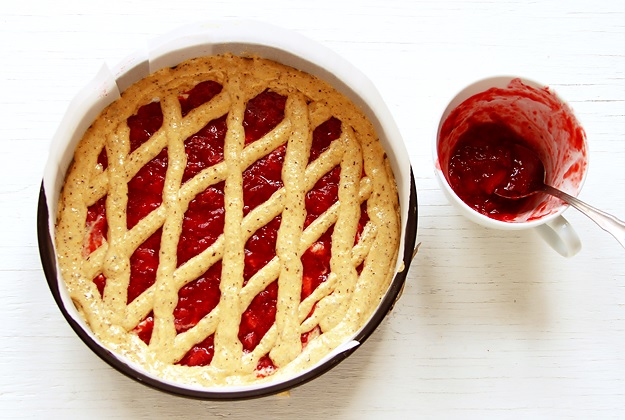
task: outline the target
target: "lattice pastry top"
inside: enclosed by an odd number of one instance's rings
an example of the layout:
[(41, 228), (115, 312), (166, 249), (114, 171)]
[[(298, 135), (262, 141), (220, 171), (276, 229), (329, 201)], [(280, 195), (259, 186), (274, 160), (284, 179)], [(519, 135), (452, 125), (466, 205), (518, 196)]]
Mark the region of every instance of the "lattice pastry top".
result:
[(269, 60), (224, 55), (193, 59), (159, 71), (134, 84), (100, 114), (79, 143), (62, 191), (55, 238), (59, 265), (70, 296), (89, 327), (102, 343), (155, 375), (175, 382), (208, 386), (241, 385), (287, 377), (314, 365), (333, 349), (353, 336), (370, 318), (393, 277), (399, 242), (399, 205), (394, 178), (371, 123), (352, 102), (318, 78)]

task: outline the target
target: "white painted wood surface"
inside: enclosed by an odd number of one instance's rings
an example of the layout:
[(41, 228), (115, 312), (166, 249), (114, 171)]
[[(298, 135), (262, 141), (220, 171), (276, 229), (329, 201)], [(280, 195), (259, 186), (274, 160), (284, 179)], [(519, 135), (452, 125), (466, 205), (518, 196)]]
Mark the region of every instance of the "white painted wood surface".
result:
[[(565, 213), (582, 238), (584, 249), (568, 261), (549, 249), (534, 232), (501, 232), (484, 229), (463, 219), (444, 197), (433, 176), (431, 146), (441, 110), (456, 90), (477, 79), (494, 74), (518, 74), (546, 83), (570, 102), (587, 130), (592, 163), (581, 198), (625, 220), (625, 3), (617, 1), (433, 1), (398, 0), (345, 2), (320, 0), (309, 2), (275, 1), (167, 1), (110, 0), (105, 2), (21, 0), (0, 5), (0, 334), (0, 417), (5, 418), (250, 418), (290, 419), (295, 418), (624, 418), (625, 406), (625, 252), (612, 237), (572, 209)], [(416, 178), (419, 201), (418, 240), (423, 244), (411, 267), (405, 291), (392, 313), (364, 346), (329, 373), (284, 395), (239, 402), (194, 401), (159, 393), (120, 375), (90, 352), (66, 324), (47, 287), (39, 261), (35, 222), (37, 197), (48, 144), (71, 98), (96, 72), (103, 61), (114, 64), (154, 36), (196, 20), (239, 17), (275, 23), (297, 31), (337, 51), (363, 70), (375, 83), (388, 104), (407, 143)]]

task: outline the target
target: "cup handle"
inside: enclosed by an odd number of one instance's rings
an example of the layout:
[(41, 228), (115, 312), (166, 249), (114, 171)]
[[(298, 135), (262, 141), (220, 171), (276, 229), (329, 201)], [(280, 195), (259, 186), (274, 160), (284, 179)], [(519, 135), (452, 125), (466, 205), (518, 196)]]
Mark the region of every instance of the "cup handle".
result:
[(571, 224), (561, 215), (553, 220), (541, 225), (537, 226), (536, 229), (545, 242), (561, 255), (565, 257), (571, 257), (577, 254), (581, 249), (581, 241)]

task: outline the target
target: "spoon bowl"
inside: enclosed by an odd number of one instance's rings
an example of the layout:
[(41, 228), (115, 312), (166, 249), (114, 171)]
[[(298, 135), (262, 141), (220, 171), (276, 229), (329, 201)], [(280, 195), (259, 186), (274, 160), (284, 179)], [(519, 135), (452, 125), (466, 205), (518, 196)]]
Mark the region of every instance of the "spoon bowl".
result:
[(512, 143), (510, 147), (511, 162), (508, 169), (508, 173), (500, 184), (493, 192), (497, 195), (501, 197), (513, 199), (521, 199), (535, 194), (541, 191), (545, 184), (544, 182), (546, 173), (545, 167), (541, 159), (529, 148), (519, 143)]
[(592, 220), (604, 230), (612, 235), (625, 248), (625, 223), (614, 216), (595, 208), (573, 196), (547, 184), (545, 180), (545, 170), (543, 162), (533, 151), (522, 145), (518, 144), (514, 146), (518, 159), (509, 175), (494, 191), (495, 195), (508, 199), (517, 200), (540, 193), (547, 194), (554, 196), (580, 211)]

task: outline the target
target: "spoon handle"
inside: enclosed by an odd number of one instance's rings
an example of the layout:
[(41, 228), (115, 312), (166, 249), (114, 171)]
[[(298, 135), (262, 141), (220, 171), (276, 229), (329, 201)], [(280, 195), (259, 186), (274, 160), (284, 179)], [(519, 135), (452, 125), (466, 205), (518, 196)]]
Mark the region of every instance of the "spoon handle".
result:
[(543, 191), (549, 194), (559, 198), (574, 207), (592, 220), (604, 230), (614, 236), (621, 245), (625, 248), (625, 223), (617, 218), (611, 215), (593, 207), (571, 195), (548, 185), (544, 185)]

